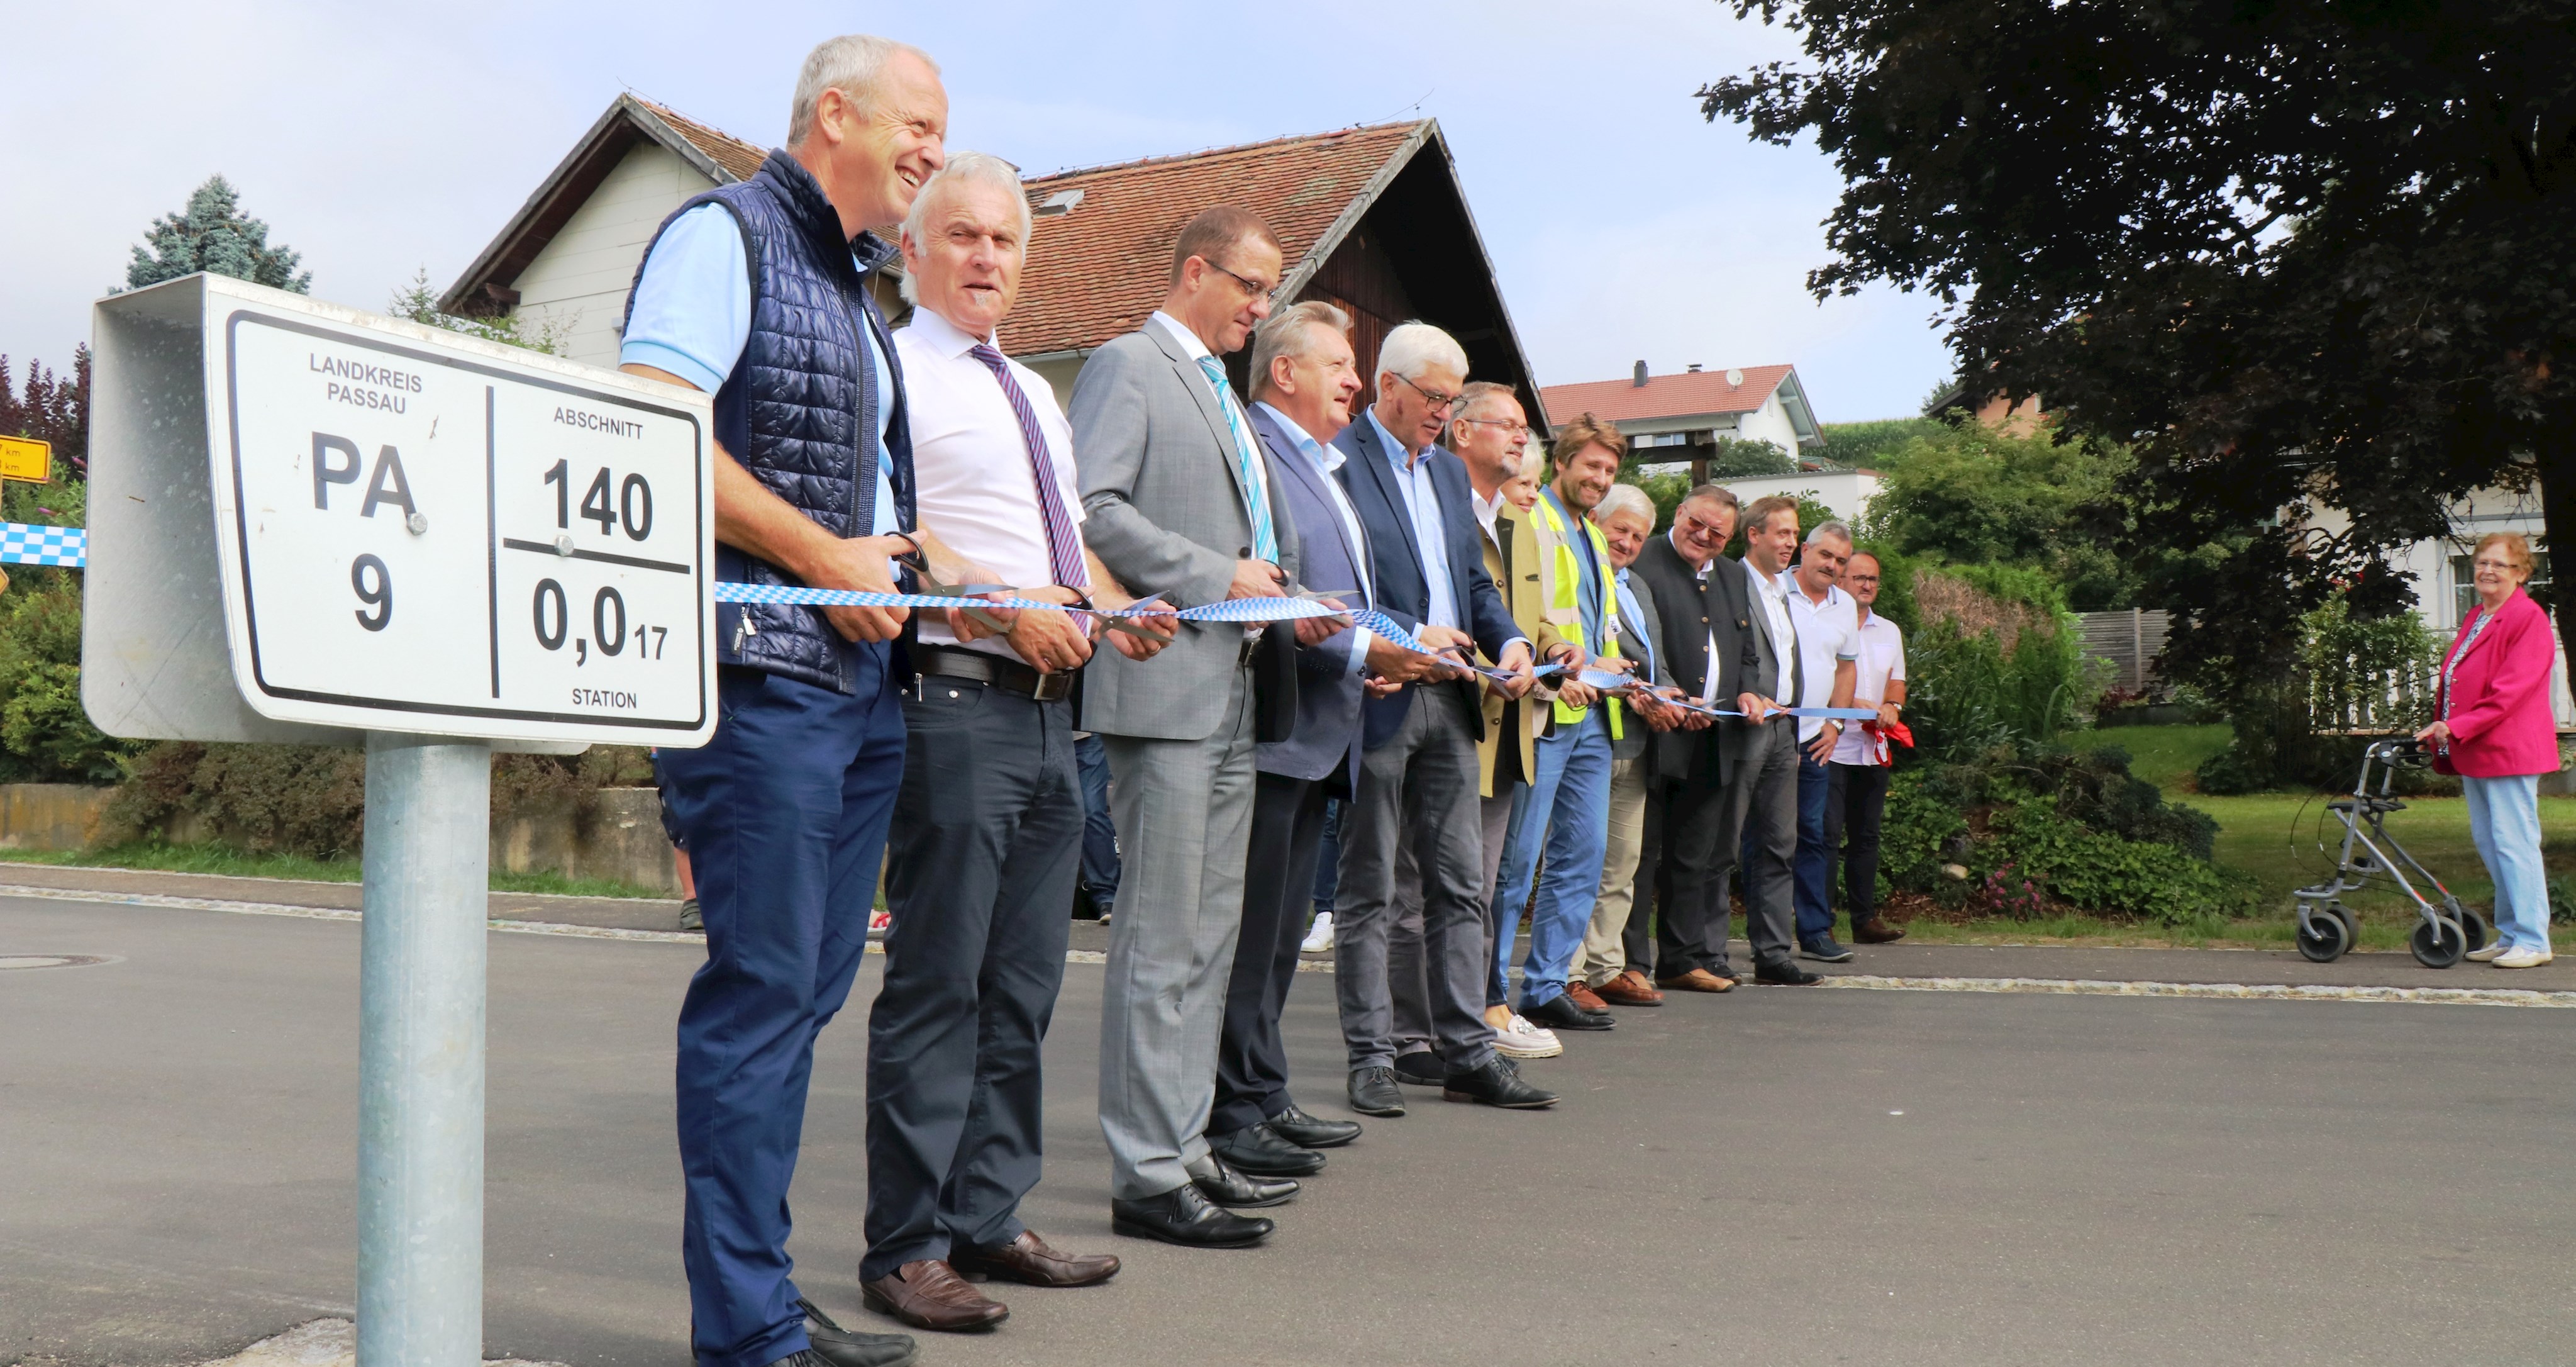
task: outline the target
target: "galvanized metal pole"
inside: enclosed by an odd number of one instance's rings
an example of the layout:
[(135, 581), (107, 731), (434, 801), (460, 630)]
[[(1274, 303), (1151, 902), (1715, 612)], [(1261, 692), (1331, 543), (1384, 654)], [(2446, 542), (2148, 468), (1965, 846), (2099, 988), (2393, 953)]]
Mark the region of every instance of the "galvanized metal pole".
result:
[(367, 752), (361, 988), (357, 1323), (357, 1358), (362, 1367), (479, 1367), (482, 1355), (482, 1259), (487, 883), (490, 773), (488, 743), (371, 732)]

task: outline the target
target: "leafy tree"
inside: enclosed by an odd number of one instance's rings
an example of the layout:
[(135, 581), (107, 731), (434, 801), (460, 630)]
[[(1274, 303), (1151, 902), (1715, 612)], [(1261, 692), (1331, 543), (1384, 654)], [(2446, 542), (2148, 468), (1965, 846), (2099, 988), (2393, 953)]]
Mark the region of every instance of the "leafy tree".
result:
[(57, 477), (84, 475), (86, 464), (91, 358), (86, 344), (76, 347), (71, 375), (66, 378), (36, 362), (30, 362), (22, 389), (13, 389), (9, 357), (0, 354), (0, 434), (25, 437), (51, 442), (57, 464)]
[(129, 288), (140, 288), (201, 271), (224, 275), (298, 293), (309, 292), (310, 272), (297, 272), (301, 254), (283, 246), (272, 247), (267, 243), (268, 224), (240, 213), (237, 191), (218, 174), (196, 189), (182, 212), (156, 220), (145, 235), (145, 245), (134, 247), (125, 285)]
[(1774, 63), (1703, 87), (1702, 108), (1776, 144), (1811, 137), (1841, 168), (1847, 187), (1826, 228), (1833, 258), (1808, 277), (1821, 296), (1884, 280), (1934, 294), (1975, 399), (2042, 395), (2065, 434), (2122, 442), (2136, 457), (2120, 484), (2127, 515), (2100, 529), (2127, 555), (2166, 550), (2155, 598), (2179, 611), (2167, 665), (2239, 713), (2289, 705), (2272, 683), (2290, 676), (2300, 619), (2342, 581), (2363, 617), (2402, 609), (2412, 590), (2387, 564), (2391, 549), (2450, 531), (2447, 503), (2481, 485), (2538, 486), (2548, 525), (2576, 527), (2576, 58), (2576, 2), (2527, 0), (2484, 6), (2276, 0), (1722, 0), (1801, 34), (1805, 63)]
[(1707, 477), (1712, 480), (1794, 474), (1800, 469), (1797, 460), (1776, 444), (1766, 439), (1743, 439), (1721, 436), (1716, 438), (1707, 465)]
[(386, 311), (391, 316), (504, 344), (555, 355), (570, 324), (570, 319), (554, 318), (533, 321), (518, 315), (503, 317), (470, 317), (444, 313), (437, 308), (439, 293), (431, 283), (425, 266), (421, 266), (408, 284), (394, 291)]
[(1828, 458), (1841, 465), (1885, 471), (1900, 456), (1903, 449), (1916, 438), (1938, 438), (1948, 430), (1948, 425), (1935, 418), (1913, 417), (1820, 425)]
[(2057, 442), (2047, 435), (2019, 436), (1969, 421), (1955, 428), (1935, 422), (1936, 437), (1914, 437), (1893, 455), (1871, 510), (1872, 534), (1903, 553), (1963, 565), (2008, 565), (2042, 570), (2055, 579), (2076, 612), (2128, 606), (2136, 586), (2120, 559), (2097, 538), (2086, 534), (2077, 512), (2108, 497), (2128, 463), (2124, 452), (2090, 441)]

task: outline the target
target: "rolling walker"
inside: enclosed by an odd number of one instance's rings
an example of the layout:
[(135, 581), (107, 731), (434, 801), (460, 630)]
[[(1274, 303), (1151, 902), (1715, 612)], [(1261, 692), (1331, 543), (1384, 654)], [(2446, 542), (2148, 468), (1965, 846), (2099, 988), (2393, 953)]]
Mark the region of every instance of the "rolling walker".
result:
[[(2416, 904), (2422, 920), (2410, 939), (2413, 956), (2425, 966), (2440, 969), (2455, 966), (2468, 953), (2491, 942), (2494, 932), (2483, 914), (2467, 908), (2384, 829), (2384, 817), (2407, 806), (2388, 792), (2395, 769), (2429, 767), (2431, 754), (2412, 738), (2377, 740), (2365, 750), (2359, 779), (2351, 796), (2327, 804), (2345, 826), (2339, 860), (2332, 880), (2297, 890), (2297, 945), (2304, 958), (2319, 963), (2332, 962), (2348, 952), (2358, 939), (2355, 919), (2339, 900), (2342, 894), (2366, 887), (2375, 876), (2390, 879)], [(2406, 875), (2409, 869), (2439, 897), (2439, 903), (2429, 900)], [(2379, 770), (2373, 791), (2373, 769)]]

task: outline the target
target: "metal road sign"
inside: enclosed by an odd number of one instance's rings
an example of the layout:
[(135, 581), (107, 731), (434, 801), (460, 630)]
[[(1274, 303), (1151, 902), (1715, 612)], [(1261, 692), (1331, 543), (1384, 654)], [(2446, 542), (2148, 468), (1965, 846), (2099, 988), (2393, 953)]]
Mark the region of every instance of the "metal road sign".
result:
[(0, 436), (0, 479), (42, 483), (50, 481), (50, 442), (30, 438)]
[[(110, 391), (95, 472), (125, 497), (92, 498), (92, 589), (152, 588), (118, 576), (119, 556), (152, 557), (193, 515), (142, 511), (179, 471), (135, 471), (148, 399), (142, 316), (158, 309), (191, 334), (203, 387), (201, 464), (209, 554), (197, 563), (219, 583), (229, 671), (247, 708), (274, 723), (521, 741), (700, 745), (713, 730), (711, 418), (703, 395), (217, 277), (195, 277), (101, 303), (101, 386)], [(151, 298), (177, 288), (194, 298)]]

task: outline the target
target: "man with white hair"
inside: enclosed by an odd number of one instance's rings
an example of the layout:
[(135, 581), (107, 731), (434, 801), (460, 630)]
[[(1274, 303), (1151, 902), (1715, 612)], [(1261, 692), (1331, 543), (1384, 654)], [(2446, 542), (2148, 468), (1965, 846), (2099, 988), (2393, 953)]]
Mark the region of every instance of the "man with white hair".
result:
[[(986, 614), (1005, 631), (995, 636), (970, 619), (918, 622), (902, 706), (910, 735), (885, 882), (890, 912), (884, 979), (871, 1011), (867, 1082), (868, 1250), (859, 1267), (868, 1305), (922, 1329), (989, 1329), (1009, 1313), (959, 1274), (1053, 1287), (1096, 1285), (1118, 1272), (1118, 1258), (1061, 1254), (1019, 1221), (1018, 1206), (1040, 1177), (1043, 1151), (1042, 1044), (1060, 984), (1085, 813), (1073, 735), (1073, 681), (1092, 653), (1097, 620), (1046, 610)], [(1082, 545), (1070, 430), (1043, 378), (1002, 356), (993, 339), (1016, 299), (1031, 216), (1015, 169), (998, 157), (959, 152), (918, 194), (901, 231), (905, 297), (918, 307), (894, 341), (907, 381), (919, 519), (990, 581), (1011, 584), (1020, 599), (1118, 608), (1131, 600)], [(1149, 658), (1158, 642), (1122, 632), (1108, 638), (1129, 658)]]
[[(1411, 684), (1367, 703), (1359, 790), (1344, 814), (1336, 928), (1336, 987), (1351, 1070), (1348, 1087), (1352, 1108), (1370, 1116), (1401, 1116), (1406, 1108), (1396, 1080), (1387, 948), (1399, 847), (1411, 838), (1423, 886), (1426, 971), (1445, 1098), (1525, 1110), (1553, 1105), (1557, 1097), (1521, 1081), (1513, 1062), (1498, 1055), (1483, 1010), (1486, 954), (1476, 744), (1484, 725), (1474, 683), (1457, 678)], [(1375, 367), (1379, 400), (1333, 440), (1347, 458), (1338, 472), (1367, 530), (1378, 609), (1435, 651), (1483, 654), (1510, 678), (1505, 689), (1516, 697), (1532, 683), (1531, 650), (1487, 572), (1466, 470), (1436, 442), (1466, 380), (1467, 359), (1459, 343), (1434, 326), (1411, 321), (1388, 332)]]
[[(686, 1197), (682, 1255), (690, 1286), (693, 1355), (702, 1367), (891, 1367), (916, 1355), (908, 1336), (847, 1334), (811, 1308), (790, 1277), (788, 1208), (816, 1036), (845, 1002), (863, 952), (881, 857), (907, 746), (889, 646), (907, 615), (900, 609), (721, 604), (716, 612), (721, 718), (707, 747), (661, 752), (664, 795), (693, 861), (708, 951), (686, 994), (678, 1023), (676, 1110)], [(722, 580), (884, 592), (896, 589), (895, 558), (953, 575), (966, 563), (913, 528), (915, 490), (901, 370), (865, 280), (896, 252), (866, 229), (900, 221), (943, 160), (947, 102), (935, 63), (915, 48), (856, 34), (816, 46), (799, 72), (786, 149), (771, 152), (754, 177), (697, 195), (661, 225), (631, 288), (621, 358), (624, 370), (713, 393), (716, 576)]]
[[(1801, 652), (1801, 689), (1792, 706), (1848, 708), (1855, 693), (1861, 638), (1858, 607), (1837, 581), (1853, 549), (1849, 527), (1838, 521), (1821, 521), (1807, 535), (1798, 566), (1781, 576)], [(1826, 839), (1826, 810), (1832, 782), (1831, 760), (1846, 727), (1839, 718), (1801, 718), (1798, 723), (1797, 848), (1794, 866), (1793, 901), (1800, 952), (1809, 959), (1825, 962), (1848, 962), (1855, 954), (1834, 939), (1830, 890), (1833, 856)]]

